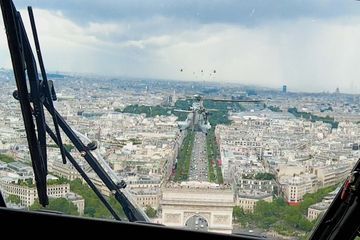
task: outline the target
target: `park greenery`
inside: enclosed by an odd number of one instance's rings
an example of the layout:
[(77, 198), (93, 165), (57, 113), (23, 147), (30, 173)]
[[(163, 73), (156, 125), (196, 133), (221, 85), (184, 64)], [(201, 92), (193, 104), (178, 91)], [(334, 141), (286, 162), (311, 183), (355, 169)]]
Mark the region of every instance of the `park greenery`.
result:
[(215, 131), (214, 133), (214, 128), (211, 128), (206, 137), (206, 143), (208, 162), (208, 173), (209, 181), (211, 182), (215, 182), (221, 184), (223, 183), (223, 178), (221, 170), (221, 166), (219, 164), (218, 159), (220, 159), (220, 155), (219, 148), (216, 142)]
[[(63, 144), (65, 151), (66, 149), (69, 153), (73, 148), (74, 150), (74, 146), (71, 144)], [(59, 148), (57, 144), (48, 144), (47, 146), (50, 148)]]
[[(50, 183), (53, 184), (70, 183), (70, 187), (71, 191), (83, 197), (85, 201), (84, 215), (88, 217), (100, 218), (111, 219), (113, 218), (111, 214), (99, 199), (93, 191), (86, 183), (82, 183), (81, 179), (76, 179), (71, 181), (61, 178), (57, 180), (50, 180)], [(50, 203), (45, 209), (36, 201), (30, 208), (31, 210), (44, 209), (52, 210), (62, 212), (66, 214), (74, 215), (78, 215), (77, 208), (70, 202), (68, 200), (59, 198), (61, 200), (55, 199), (50, 199)], [(122, 208), (115, 198), (112, 196), (110, 197), (105, 197), (116, 212), (122, 219), (126, 218)]]
[(253, 213), (247, 213), (240, 207), (234, 207), (233, 213), (234, 221), (240, 223), (243, 227), (260, 228), (267, 230), (273, 230), (283, 235), (292, 236), (296, 235), (300, 236), (305, 234), (313, 228), (315, 221), (310, 221), (306, 218), (308, 206), (321, 201), (324, 197), (335, 189), (335, 186), (325, 188), (321, 189), (314, 193), (308, 193), (304, 195), (304, 199), (299, 206), (289, 206), (282, 197), (275, 198), (273, 202), (258, 201), (256, 205)]
[[(32, 178), (27, 178), (29, 179), (22, 179), (18, 180), (18, 185), (31, 188), (35, 187), (35, 183)], [(54, 185), (59, 184), (57, 185), (69, 183), (68, 179), (62, 178), (61, 177), (57, 179), (51, 179), (47, 180), (47, 184), (50, 185)]]
[(47, 207), (45, 208), (38, 203), (38, 201), (35, 201), (34, 204), (29, 207), (30, 210), (45, 210), (43, 209), (61, 212), (65, 214), (72, 215), (78, 215), (77, 207), (71, 202), (64, 198), (56, 198), (54, 199), (50, 198), (49, 201), (49, 205), (45, 206)]
[(176, 174), (174, 180), (175, 181), (185, 181), (188, 179), (190, 167), (190, 163), (192, 152), (193, 145), (195, 136), (194, 132), (189, 131), (184, 139), (181, 147), (178, 154), (178, 157), (176, 169)]
[(138, 145), (142, 144), (142, 140), (138, 138), (130, 138), (129, 140), (132, 144), (137, 145)]
[(157, 214), (157, 211), (153, 208), (151, 206), (147, 206), (145, 210), (146, 215), (150, 218), (155, 218)]
[[(123, 110), (119, 109), (115, 109), (116, 112), (128, 113), (137, 114), (144, 114), (148, 117), (154, 117), (163, 115), (166, 116), (173, 115), (177, 116), (179, 121), (184, 121), (187, 117), (188, 113), (175, 111), (176, 109), (185, 110), (190, 110), (194, 100), (190, 99), (186, 100), (177, 100), (172, 108), (168, 107), (158, 106), (148, 106), (135, 104), (126, 106)], [(217, 111), (212, 111), (209, 118), (210, 124), (214, 125), (219, 124), (229, 124), (231, 123), (228, 117), (228, 111), (241, 111), (245, 109), (242, 105), (238, 103), (224, 102), (217, 102), (209, 100), (204, 100), (203, 103), (205, 108), (215, 110)]]
[(325, 123), (331, 124), (332, 129), (333, 128), (337, 128), (339, 123), (340, 122), (335, 121), (333, 117), (328, 116), (328, 115), (325, 117), (318, 116), (308, 112), (299, 112), (296, 107), (292, 108), (288, 108), (288, 112), (294, 115), (295, 117), (304, 119), (309, 120), (312, 122), (321, 121)]
[[(84, 215), (90, 217), (111, 219), (113, 217), (110, 213), (100, 200), (92, 190), (86, 183), (82, 183), (80, 179), (77, 179), (70, 182), (70, 187), (71, 191), (83, 197), (85, 201), (85, 204)], [(122, 208), (113, 196), (111, 196), (111, 197), (107, 199), (116, 212), (121, 218), (125, 218), (125, 215)]]
[(22, 179), (18, 180), (18, 184), (21, 186), (28, 187), (32, 188), (35, 187), (35, 183), (34, 183), (32, 178), (27, 178), (29, 179), (24, 179), (24, 180)]
[(158, 115), (160, 116), (163, 115), (167, 115), (165, 116), (171, 115), (171, 110), (161, 106), (149, 106), (134, 104), (136, 105), (130, 105), (126, 106), (123, 110), (117, 109), (114, 111), (126, 113), (141, 114), (145, 114), (147, 118), (148, 117), (154, 117)]
[(11, 194), (7, 197), (6, 201), (7, 199), (7, 202), (10, 202), (14, 204), (20, 204), (21, 202), (21, 201), (20, 197), (16, 195)]
[(212, 110), (212, 109), (217, 111), (211, 111), (210, 113), (209, 120), (210, 124), (214, 127), (218, 124), (224, 124), (228, 125), (231, 124), (231, 120), (229, 120), (228, 115), (228, 111), (244, 111), (245, 109), (242, 105), (236, 102), (235, 103), (231, 102), (217, 102), (209, 100), (204, 100), (204, 107), (207, 109)]
[(328, 106), (328, 107), (320, 110), (320, 112), (331, 111), (332, 113), (333, 109), (331, 106)]
[(0, 161), (7, 163), (10, 163), (15, 161), (13, 157), (9, 156), (10, 155), (2, 154), (0, 152)]
[(70, 181), (62, 177), (60, 177), (56, 179), (51, 179), (47, 180), (47, 185), (56, 185), (56, 184), (58, 185), (63, 184), (70, 183)]
[(268, 109), (274, 112), (282, 112), (282, 110), (277, 106), (267, 106)]
[(254, 174), (244, 174), (241, 176), (245, 179), (249, 179), (262, 180), (273, 180), (275, 179), (275, 175), (271, 173), (261, 172)]

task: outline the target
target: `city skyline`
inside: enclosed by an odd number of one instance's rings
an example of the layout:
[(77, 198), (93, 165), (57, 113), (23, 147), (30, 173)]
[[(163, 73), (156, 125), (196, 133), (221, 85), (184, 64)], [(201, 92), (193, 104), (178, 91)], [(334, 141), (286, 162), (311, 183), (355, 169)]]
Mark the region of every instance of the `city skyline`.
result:
[[(304, 91), (290, 88), (292, 87), (291, 85), (289, 90), (287, 85), (280, 85), (278, 86), (270, 87), (263, 85), (249, 84), (245, 84), (236, 82), (226, 81), (222, 82), (214, 81), (207, 81), (185, 80), (172, 79), (162, 78), (154, 78), (144, 77), (130, 76), (116, 75), (96, 73), (92, 73), (88, 72), (84, 73), (80, 72), (54, 71), (55, 70), (47, 72), (49, 78), (54, 78), (59, 80), (62, 78), (72, 78), (74, 77), (96, 79), (100, 80), (100, 78), (109, 79), (121, 82), (132, 81), (137, 80), (135, 81), (163, 82), (168, 84), (173, 82), (176, 84), (192, 84), (197, 86), (199, 91), (202, 88), (216, 87), (233, 86), (239, 87), (248, 90), (254, 90), (256, 93), (256, 90), (264, 91), (265, 90), (277, 92), (283, 92), (285, 86), (287, 87), (286, 93), (293, 93), (316, 94), (331, 94), (335, 93), (339, 94), (358, 95), (357, 93), (351, 93), (344, 91), (338, 87), (333, 89), (316, 91), (310, 91), (312, 90)], [(13, 75), (13, 71), (11, 67), (9, 68), (0, 67), (0, 71), (6, 72), (6, 74), (11, 74), (7, 76)]]

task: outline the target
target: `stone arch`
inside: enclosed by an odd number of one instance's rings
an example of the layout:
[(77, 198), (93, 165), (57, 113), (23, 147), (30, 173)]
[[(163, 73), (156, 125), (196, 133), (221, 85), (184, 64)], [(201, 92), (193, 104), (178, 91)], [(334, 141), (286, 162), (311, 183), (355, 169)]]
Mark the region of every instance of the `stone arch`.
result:
[(191, 216), (185, 221), (185, 228), (187, 228), (193, 230), (204, 231), (208, 231), (209, 225), (209, 221), (204, 217), (198, 214), (195, 214)]

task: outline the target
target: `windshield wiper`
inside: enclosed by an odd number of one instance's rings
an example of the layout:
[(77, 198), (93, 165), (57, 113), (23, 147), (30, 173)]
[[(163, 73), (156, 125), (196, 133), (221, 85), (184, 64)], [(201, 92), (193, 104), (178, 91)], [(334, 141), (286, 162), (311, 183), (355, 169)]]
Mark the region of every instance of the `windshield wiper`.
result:
[[(46, 145), (44, 133), (44, 118), (42, 105), (39, 98), (34, 98), (36, 94), (40, 91), (39, 86), (39, 82), (36, 78), (37, 71), (34, 68), (34, 60), (29, 51), (29, 44), (22, 22), (20, 14), (16, 9), (12, 1), (1, 0), (0, 3), (10, 51), (17, 89), (13, 96), (19, 100), (25, 128), (32, 164), (34, 172), (37, 190), (40, 204), (44, 206), (48, 205), (48, 200), (46, 182), (47, 171), (46, 166)], [(38, 129), (38, 135), (36, 134), (34, 121), (33, 120), (33, 115), (35, 116)], [(27, 78), (31, 86), (32, 96), (28, 93)], [(33, 101), (34, 111), (30, 102), (31, 97)]]
[[(55, 109), (53, 104), (53, 100), (56, 100), (56, 96), (52, 81), (48, 82), (47, 76), (44, 65), (41, 52), (40, 45), (38, 38), (37, 31), (33, 14), (32, 8), (28, 6), (28, 11), (34, 40), (40, 68), (42, 77), (42, 83), (45, 95), (49, 105), (49, 111), (53, 113), (54, 113)], [(53, 115), (53, 122), (56, 134), (57, 141), (58, 141), (57, 145), (59, 146), (62, 158), (64, 164), (66, 164), (65, 150), (62, 141), (57, 118), (55, 114), (51, 114)]]
[[(41, 54), (33, 13), (30, 6), (28, 9), (31, 25), (42, 76), (42, 80), (39, 79), (36, 63), (20, 14), (16, 9), (12, 1), (4, 0), (0, 0), (0, 5), (2, 10), (12, 62), (17, 88), (13, 95), (19, 100), (23, 117), (35, 178), (40, 204), (44, 206), (48, 205), (48, 200), (46, 184), (47, 168), (46, 137), (46, 131), (59, 147), (62, 157), (63, 163), (66, 164), (66, 156), (69, 160), (99, 198), (115, 219), (121, 220), (116, 212), (67, 150), (63, 147), (60, 131), (60, 127), (67, 136), (85, 160), (114, 196), (123, 209), (129, 221), (134, 222), (149, 222), (150, 220), (142, 210), (136, 207), (136, 203), (126, 196), (127, 192), (122, 189), (126, 187), (126, 184), (123, 180), (118, 183), (114, 181), (104, 169), (91, 152), (96, 149), (96, 145), (92, 143), (85, 145), (54, 107), (53, 102), (56, 98), (54, 87), (51, 81), (47, 79), (44, 65)], [(55, 134), (51, 129), (46, 122), (45, 117), (44, 106), (52, 117), (55, 129)], [(27, 81), (29, 83), (30, 93), (28, 89)]]

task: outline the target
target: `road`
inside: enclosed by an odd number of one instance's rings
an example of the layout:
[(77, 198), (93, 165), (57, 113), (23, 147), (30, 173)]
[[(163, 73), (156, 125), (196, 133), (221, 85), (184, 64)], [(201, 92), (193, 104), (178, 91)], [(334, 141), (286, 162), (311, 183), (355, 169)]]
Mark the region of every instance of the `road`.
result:
[(189, 178), (190, 181), (208, 181), (208, 161), (206, 147), (206, 135), (202, 132), (195, 132), (194, 146), (193, 146), (190, 165)]

